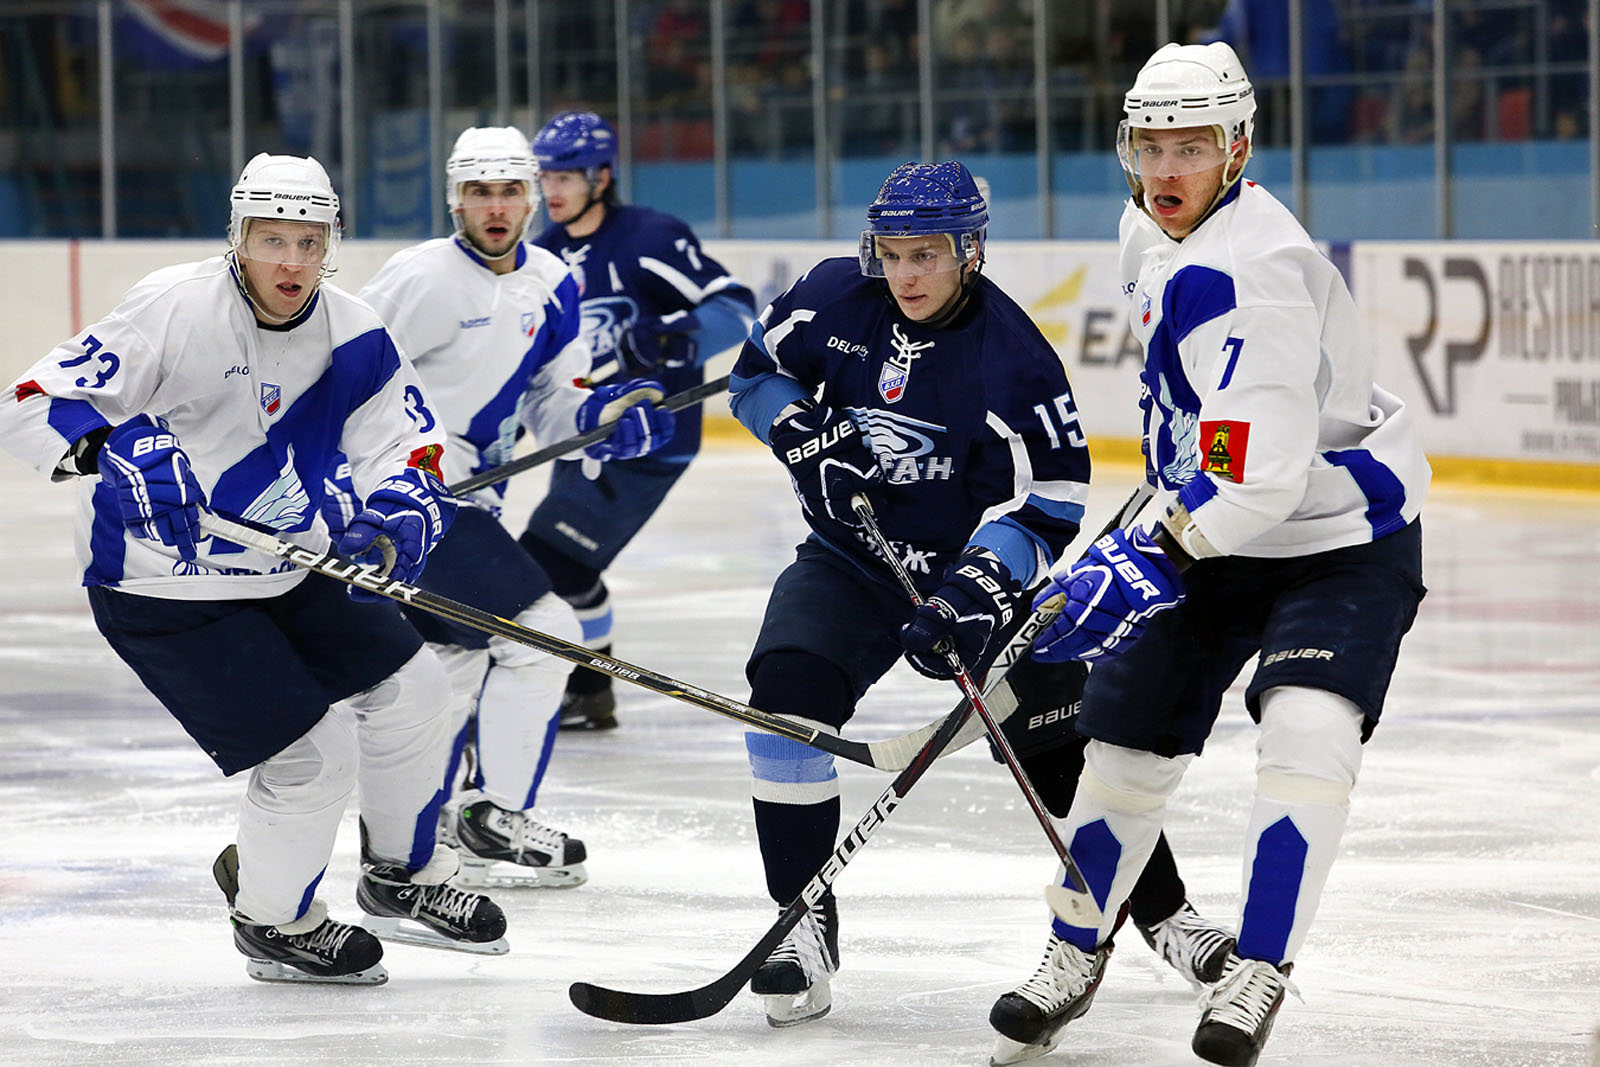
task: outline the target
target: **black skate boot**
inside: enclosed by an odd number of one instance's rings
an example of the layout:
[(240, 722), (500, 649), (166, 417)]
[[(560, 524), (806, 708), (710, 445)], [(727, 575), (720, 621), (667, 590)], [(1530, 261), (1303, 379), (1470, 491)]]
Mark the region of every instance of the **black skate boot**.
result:
[(461, 803), (447, 805), (443, 811), (441, 840), (460, 850), (462, 868), (456, 884), (478, 888), (506, 888), (523, 887), (568, 888), (583, 884), (588, 879), (583, 863), (587, 855), (584, 842), (534, 820), (529, 812), (504, 809), (474, 793)]
[(510, 950), (504, 938), (506, 923), (502, 909), (485, 895), (454, 888), (446, 883), (458, 872), (459, 860), (449, 847), (438, 847), (428, 865), (414, 872), (399, 864), (375, 860), (368, 854), (363, 833), (363, 873), (356, 890), (357, 904), (367, 913), (361, 924), (370, 932), (391, 941), (479, 954), (502, 955)]
[(1135, 924), (1146, 943), (1184, 978), (1197, 993), (1220, 978), (1229, 956), (1236, 946), (1235, 935), (1201, 917), (1186, 899), (1178, 910), (1166, 919), (1147, 927)]
[(989, 1063), (998, 1067), (1042, 1056), (1054, 1049), (1066, 1024), (1086, 1014), (1100, 985), (1113, 945), (1109, 940), (1092, 953), (1087, 953), (1051, 934), (1044, 957), (1034, 975), (1020, 986), (998, 998), (990, 1012), (990, 1024), (999, 1034)]
[[(616, 703), (611, 676), (578, 666), (570, 675), (560, 708), (559, 729), (595, 731), (614, 729), (617, 725), (615, 715)], [(608, 645), (596, 651), (608, 657), (612, 652)]]
[(1250, 1067), (1255, 1064), (1267, 1039), (1286, 992), (1299, 993), (1287, 978), (1293, 964), (1286, 964), (1281, 969), (1268, 962), (1242, 958), (1230, 952), (1219, 981), (1202, 999), (1203, 1012), (1191, 1045), (1193, 1052), (1206, 1061), (1228, 1067)]
[[(308, 982), (333, 984), (378, 985), (388, 981), (387, 971), (381, 966), (382, 946), (378, 939), (362, 928), (328, 919), (325, 903), (314, 898), (305, 915), (289, 923), (274, 925), (254, 923), (237, 911), (229, 911), (236, 946), (247, 958), (246, 975), (263, 982)], [(228, 845), (213, 864), (214, 875), (232, 910), (238, 893), (238, 860), (236, 844)]]
[(769, 1026), (786, 1027), (825, 1016), (831, 1009), (830, 978), (839, 968), (836, 900), (830, 890), (811, 907), (751, 978), (750, 990), (763, 997)]

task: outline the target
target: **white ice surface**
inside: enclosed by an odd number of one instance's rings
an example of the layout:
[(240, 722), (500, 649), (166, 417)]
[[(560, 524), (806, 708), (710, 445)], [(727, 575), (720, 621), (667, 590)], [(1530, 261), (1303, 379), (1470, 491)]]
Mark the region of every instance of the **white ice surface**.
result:
[[(232, 835), (239, 782), (224, 780), (95, 633), (71, 559), (70, 490), (0, 461), (0, 814), (0, 1063), (37, 1065), (773, 1064), (979, 1065), (987, 1062), (991, 1001), (1033, 971), (1046, 931), (1040, 888), (1055, 867), (1048, 845), (1003, 769), (977, 744), (933, 768), (839, 879), (844, 957), (829, 1018), (773, 1032), (750, 994), (701, 1023), (661, 1028), (617, 1026), (580, 1015), (566, 998), (572, 980), (657, 992), (697, 987), (731, 967), (772, 923), (750, 820), (746, 763), (738, 724), (642, 690), (625, 691), (615, 733), (562, 737), (540, 804), (547, 819), (589, 843), (591, 883), (575, 890), (502, 892), (513, 952), (496, 960), (392, 946), (389, 985), (366, 989), (269, 986), (247, 980), (208, 867)], [(1294, 976), (1304, 1000), (1287, 1002), (1261, 1064), (1356, 1067), (1493, 1067), (1587, 1064), (1600, 988), (1600, 508), (1591, 496), (1437, 489), (1425, 516), (1429, 597), (1405, 647), (1382, 725), (1368, 749), (1342, 854)], [(784, 476), (764, 451), (713, 444), (612, 573), (618, 656), (743, 700), (742, 667), (773, 577), (790, 558), (801, 527)], [(1131, 932), (1123, 936), (1095, 1005), (1042, 1065), (1192, 1065), (1193, 998)], [(1237, 911), (1239, 840), (1251, 792), (1254, 729), (1234, 699), (1173, 802), (1168, 829), (1196, 906), (1230, 921)], [(950, 708), (956, 690), (899, 667), (869, 696), (849, 732), (868, 739), (901, 732)], [(322, 890), (337, 916), (352, 920), (357, 841), (352, 811)], [(841, 761), (844, 821), (852, 822), (885, 788), (887, 776)], [(1132, 472), (1103, 470), (1090, 507), (1092, 527), (1127, 493)], [(512, 520), (523, 519), (540, 478), (516, 484)]]

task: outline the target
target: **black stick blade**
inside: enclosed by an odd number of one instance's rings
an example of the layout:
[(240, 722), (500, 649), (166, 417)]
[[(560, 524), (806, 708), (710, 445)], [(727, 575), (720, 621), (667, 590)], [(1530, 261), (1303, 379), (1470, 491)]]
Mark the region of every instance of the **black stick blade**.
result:
[(654, 994), (618, 991), (582, 982), (574, 982), (569, 988), (569, 996), (576, 1009), (588, 1015), (613, 1022), (647, 1025), (660, 1025), (694, 1021), (710, 1017), (723, 1009), (743, 986), (743, 981), (736, 979), (730, 982), (725, 978), (700, 989), (674, 993)]

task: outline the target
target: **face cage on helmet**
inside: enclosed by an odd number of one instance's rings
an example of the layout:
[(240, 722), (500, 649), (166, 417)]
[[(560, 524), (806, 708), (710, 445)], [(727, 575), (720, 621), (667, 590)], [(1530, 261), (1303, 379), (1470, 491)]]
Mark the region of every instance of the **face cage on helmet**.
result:
[(877, 241), (884, 238), (897, 239), (938, 236), (948, 238), (952, 257), (933, 269), (914, 271), (920, 274), (938, 273), (958, 270), (970, 264), (980, 264), (984, 229), (959, 232), (911, 233), (877, 233), (869, 228), (861, 232), (858, 248), (858, 255), (862, 275), (870, 277), (888, 278), (882, 257), (877, 246)]

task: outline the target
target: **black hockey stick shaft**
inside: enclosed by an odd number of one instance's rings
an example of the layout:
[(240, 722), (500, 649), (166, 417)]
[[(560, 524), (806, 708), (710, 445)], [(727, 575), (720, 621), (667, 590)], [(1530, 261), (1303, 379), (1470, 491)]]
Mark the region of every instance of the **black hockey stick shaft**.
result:
[[(947, 640), (939, 648), (964, 694), (979, 716), (1049, 841), (1055, 850), (1075, 888), (1084, 897), (1079, 903), (1079, 926), (1098, 926), (1100, 915), (1084, 876), (1059, 836), (1051, 820), (1007, 738), (991, 714), (977, 685), (951, 642)], [(851, 506), (864, 525), (871, 539), (913, 604), (919, 607), (924, 603), (913, 580), (889, 540), (878, 525), (871, 505), (865, 497), (858, 495), (852, 499)]]
[(963, 711), (946, 718), (872, 806), (862, 816), (818, 872), (814, 874), (796, 898), (787, 905), (776, 922), (732, 969), (707, 985), (692, 990), (659, 994), (619, 991), (579, 981), (568, 987), (573, 1005), (586, 1014), (611, 1021), (636, 1024), (671, 1024), (706, 1018), (720, 1011), (739, 993), (782, 940), (824, 894), (873, 833), (885, 821), (957, 733), (971, 712)]
[(211, 513), (201, 512), (201, 527), (210, 535), (278, 557), (303, 568), (458, 623), (493, 634), (769, 732), (797, 740), (850, 761), (876, 767), (875, 752), (897, 751), (900, 739), (872, 743), (849, 740), (765, 712), (713, 692), (537, 631), (480, 609), (382, 575), (377, 567), (355, 563), (334, 553), (302, 548), (273, 535)]
[[(620, 420), (614, 420), (595, 427), (591, 430), (551, 444), (519, 458), (469, 477), (448, 487), (451, 493), (459, 495), (485, 487), (608, 438)], [(726, 390), (731, 376), (725, 375), (667, 397), (655, 406), (659, 409), (675, 412), (699, 403)]]

